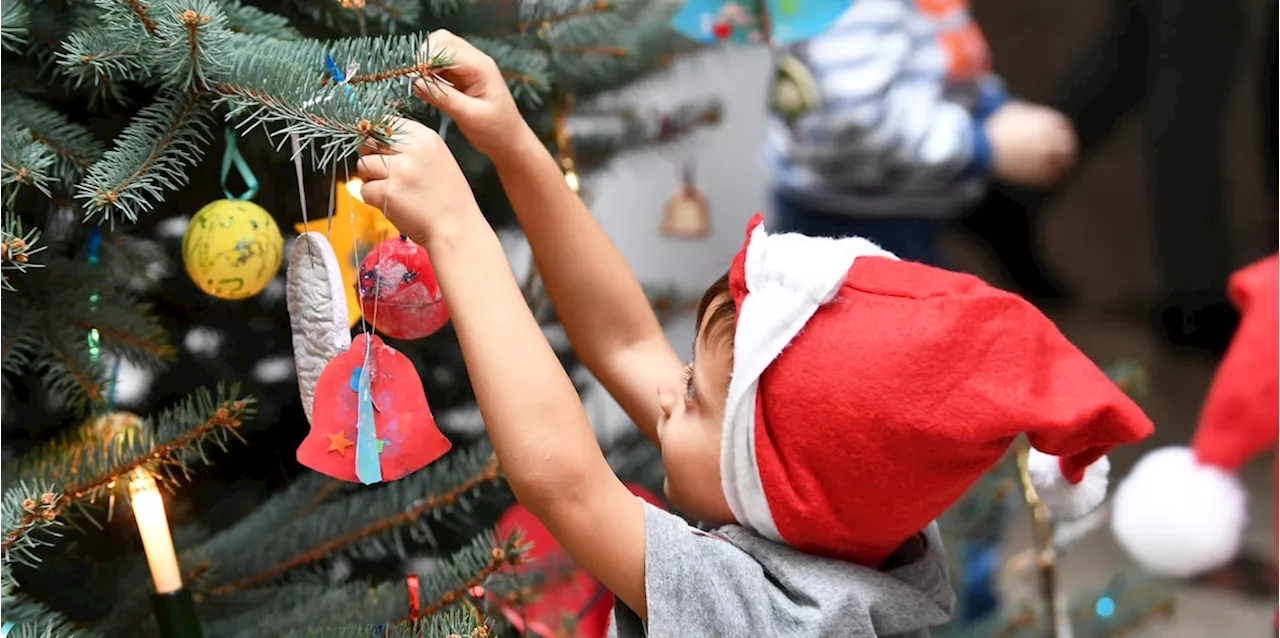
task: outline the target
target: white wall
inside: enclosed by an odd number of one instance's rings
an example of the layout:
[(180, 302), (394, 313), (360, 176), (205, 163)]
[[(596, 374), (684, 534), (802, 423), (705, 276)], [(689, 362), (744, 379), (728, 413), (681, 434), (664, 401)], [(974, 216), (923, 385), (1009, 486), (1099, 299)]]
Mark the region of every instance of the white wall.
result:
[[(680, 60), (666, 73), (611, 97), (608, 102), (666, 111), (684, 102), (714, 96), (721, 99), (723, 120), (685, 139), (657, 149), (619, 157), (605, 170), (592, 174), (584, 185), (591, 209), (643, 283), (674, 284), (687, 294), (697, 295), (728, 268), (729, 262), (742, 244), (746, 223), (755, 212), (766, 212), (768, 203), (766, 177), (760, 158), (769, 53), (761, 47), (734, 47)], [(664, 204), (677, 187), (685, 160), (695, 160), (697, 186), (707, 198), (712, 227), (710, 237), (700, 241), (674, 240), (658, 234)], [(592, 383), (583, 398), (603, 445), (632, 425), (623, 412), (597, 384)], [(686, 361), (691, 357), (694, 328), (691, 316), (670, 323), (667, 334), (676, 350)]]
[[(682, 59), (669, 70), (610, 99), (636, 107), (666, 110), (684, 102), (714, 96), (722, 100), (723, 121), (667, 146), (616, 158), (606, 170), (592, 174), (584, 185), (593, 211), (643, 283), (676, 283), (684, 291), (697, 294), (727, 269), (730, 259), (741, 245), (747, 220), (767, 205), (765, 174), (760, 160), (768, 54), (764, 47), (733, 47)], [(696, 183), (710, 204), (711, 236), (701, 241), (673, 240), (658, 234), (664, 204), (679, 184), (681, 170), (688, 158), (696, 163)]]

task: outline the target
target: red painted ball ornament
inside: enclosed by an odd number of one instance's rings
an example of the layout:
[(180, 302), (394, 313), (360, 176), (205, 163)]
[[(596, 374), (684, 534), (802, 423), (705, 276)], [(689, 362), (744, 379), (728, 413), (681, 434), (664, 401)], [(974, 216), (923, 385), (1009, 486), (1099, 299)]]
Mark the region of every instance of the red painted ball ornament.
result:
[(428, 253), (421, 245), (402, 236), (381, 242), (363, 260), (355, 287), (361, 302), (363, 316), (372, 323), (377, 331), (391, 338), (402, 340), (420, 339), (435, 333), (450, 319)]

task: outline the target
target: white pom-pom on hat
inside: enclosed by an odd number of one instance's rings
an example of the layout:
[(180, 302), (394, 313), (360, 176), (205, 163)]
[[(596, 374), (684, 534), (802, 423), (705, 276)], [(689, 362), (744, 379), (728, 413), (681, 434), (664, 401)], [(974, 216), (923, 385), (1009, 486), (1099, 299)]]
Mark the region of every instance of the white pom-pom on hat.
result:
[(1070, 483), (1062, 473), (1060, 457), (1049, 455), (1031, 448), (1028, 457), (1028, 473), (1038, 496), (1056, 518), (1070, 520), (1080, 518), (1097, 508), (1105, 500), (1108, 486), (1109, 460), (1104, 456), (1088, 466), (1081, 481), (1076, 484)]
[(1247, 520), (1246, 493), (1237, 476), (1221, 468), (1199, 462), (1191, 449), (1186, 447), (1168, 447), (1153, 451), (1141, 459), (1130, 474), (1120, 483), (1113, 501), (1111, 524), (1113, 533), (1124, 550), (1148, 571), (1174, 577), (1184, 577), (1207, 572), (1228, 562), (1239, 550)]

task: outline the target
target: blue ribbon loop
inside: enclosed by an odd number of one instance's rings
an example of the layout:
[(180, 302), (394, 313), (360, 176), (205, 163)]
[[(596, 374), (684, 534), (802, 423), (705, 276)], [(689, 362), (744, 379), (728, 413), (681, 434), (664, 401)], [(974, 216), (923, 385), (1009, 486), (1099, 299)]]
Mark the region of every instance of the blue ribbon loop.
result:
[[(225, 144), (226, 148), (221, 162), (221, 187), (227, 199), (244, 201), (253, 199), (259, 189), (259, 182), (238, 150), (237, 145), (237, 136), (234, 128), (229, 125), (225, 128)], [(246, 190), (239, 196), (233, 195), (228, 187), (227, 181), (233, 164), (246, 186)]]

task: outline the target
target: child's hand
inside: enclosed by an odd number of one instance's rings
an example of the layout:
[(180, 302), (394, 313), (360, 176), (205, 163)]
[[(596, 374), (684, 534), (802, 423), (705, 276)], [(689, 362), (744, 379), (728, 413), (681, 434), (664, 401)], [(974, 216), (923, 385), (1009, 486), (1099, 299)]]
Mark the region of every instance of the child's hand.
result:
[(365, 202), (382, 210), (384, 214), (401, 232), (420, 244), (426, 245), (433, 238), (454, 229), (468, 217), (481, 215), (467, 180), (447, 146), (437, 133), (417, 122), (409, 120), (398, 120), (395, 124), (394, 149), (375, 149), (370, 146), (360, 148), (363, 156), (357, 165), (358, 175), (364, 182), (361, 188), (361, 195)]
[(1018, 101), (1011, 101), (1002, 106), (986, 120), (985, 130), (993, 151), (992, 172), (996, 179), (1021, 186), (1046, 187), (1055, 184), (1075, 163), (1077, 150), (1076, 136), (1070, 121), (1063, 115), (1049, 108)]
[(529, 130), (518, 109), (497, 64), (486, 54), (447, 30), (436, 30), (429, 35), (425, 45), (433, 55), (442, 52), (453, 59), (450, 68), (439, 71), (438, 75), (453, 85), (419, 79), (415, 83), (415, 92), (426, 101), (454, 119), (470, 143), (478, 150), (492, 158), (508, 149)]

